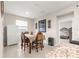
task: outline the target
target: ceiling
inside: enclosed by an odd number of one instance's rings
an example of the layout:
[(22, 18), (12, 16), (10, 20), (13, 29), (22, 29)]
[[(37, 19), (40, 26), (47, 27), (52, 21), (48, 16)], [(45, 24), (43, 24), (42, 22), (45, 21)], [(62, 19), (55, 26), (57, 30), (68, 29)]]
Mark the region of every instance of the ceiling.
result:
[(70, 1), (5, 1), (7, 2), (3, 2), (5, 3), (4, 7), (4, 11), (7, 13), (9, 13), (21, 16), (31, 18), (36, 18), (44, 16), (52, 12), (52, 13), (67, 7), (72, 5), (76, 2)]

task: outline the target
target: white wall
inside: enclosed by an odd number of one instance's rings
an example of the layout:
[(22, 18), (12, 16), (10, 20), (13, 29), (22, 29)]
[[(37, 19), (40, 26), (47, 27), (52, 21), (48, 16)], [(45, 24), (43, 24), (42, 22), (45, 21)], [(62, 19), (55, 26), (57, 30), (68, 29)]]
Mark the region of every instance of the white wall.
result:
[[(48, 43), (48, 39), (47, 41), (48, 37), (52, 37), (56, 40), (54, 40), (54, 44), (57, 45), (59, 44), (59, 36), (58, 32), (59, 34), (59, 29), (58, 18), (57, 17), (71, 12), (73, 11), (73, 7), (68, 7), (70, 8), (67, 8), (58, 12), (52, 13), (46, 16), (35, 20), (35, 22), (38, 22), (40, 20), (46, 19), (46, 33), (44, 33), (46, 37), (46, 43)], [(53, 21), (51, 23), (51, 29), (50, 29), (47, 27), (48, 25), (47, 21), (49, 20)], [(39, 29), (36, 30), (35, 28), (35, 32), (39, 31), (37, 30)]]
[(63, 27), (69, 28), (72, 27), (72, 21), (74, 17), (74, 13), (73, 12), (65, 15), (63, 15), (58, 17), (59, 27), (59, 29)]
[(28, 25), (28, 31), (31, 32), (29, 31), (34, 31), (34, 20), (32, 19), (27, 18), (15, 15), (11, 14), (5, 13), (4, 18), (4, 26), (9, 25), (16, 25), (16, 20), (20, 20), (27, 21)]
[[(48, 43), (48, 39), (47, 41), (48, 37), (52, 37), (55, 38), (55, 43), (57, 43), (58, 39), (57, 35), (58, 37), (57, 30), (57, 26), (58, 22), (57, 24), (57, 19), (55, 15), (50, 15), (52, 16), (48, 16), (44, 18), (42, 18), (35, 20), (35, 23), (39, 21), (40, 20), (46, 19), (46, 31), (44, 34), (46, 38), (45, 43)], [(49, 30), (48, 26), (48, 22), (47, 21), (50, 20), (51, 20), (51, 28)], [(36, 34), (38, 31), (38, 29), (35, 29)]]
[(69, 28), (73, 27), (72, 26), (72, 21), (68, 21), (70, 22), (64, 22), (60, 23), (60, 29), (64, 27)]
[[(73, 40), (79, 41), (79, 7), (74, 7), (74, 14), (73, 25), (72, 24), (73, 28), (72, 27), (73, 34), (72, 32), (73, 36)], [(79, 4), (78, 3), (78, 5), (79, 5)]]
[[(4, 24), (3, 25), (4, 25), (4, 30), (6, 26), (10, 26), (11, 25), (13, 26), (13, 25), (16, 26), (16, 20), (21, 20), (24, 21), (28, 23), (28, 32), (30, 33), (32, 31), (34, 32), (34, 20), (33, 19), (25, 18), (25, 17), (21, 17), (21, 16), (13, 15), (13, 14), (8, 14), (8, 13), (6, 13), (4, 14)], [(9, 40), (7, 38), (11, 38), (10, 36), (7, 36), (6, 31), (3, 33), (6, 34), (6, 35), (4, 35), (4, 44), (7, 44), (7, 42), (6, 41)], [(19, 32), (19, 30), (17, 31), (17, 35), (14, 35), (17, 36), (18, 35), (18, 42), (20, 42), (20, 35), (21, 33)], [(16, 43), (16, 42), (14, 44)], [(10, 33), (9, 33), (10, 34)], [(7, 37), (6, 36), (7, 36)], [(15, 40), (16, 41), (16, 40)]]
[[(74, 12), (74, 6), (76, 5), (69, 7), (57, 12), (53, 13), (50, 14), (46, 16), (35, 20), (35, 22), (38, 22), (40, 20), (46, 19), (46, 22), (49, 20), (53, 21), (52, 22), (51, 24), (52, 28), (50, 29), (46, 28), (46, 34), (45, 32), (44, 34), (46, 35), (46, 39), (49, 37), (54, 37), (55, 39), (55, 45), (58, 45), (59, 43), (59, 29), (58, 31), (59, 27), (58, 20), (58, 16), (59, 16), (70, 13)], [(77, 9), (76, 14), (74, 14), (76, 18), (77, 18), (77, 21), (74, 19), (74, 15), (73, 17), (74, 21), (78, 22), (79, 22), (78, 20), (79, 18), (78, 19), (79, 15), (79, 12), (78, 14), (79, 10), (78, 11)], [(35, 28), (35, 32), (39, 31), (37, 30), (39, 29), (36, 30)], [(46, 27), (48, 26), (47, 22), (46, 24)], [(74, 31), (73, 31), (74, 33), (76, 32)], [(74, 26), (74, 23), (71, 24), (73, 24)], [(46, 42), (47, 44), (47, 39)], [(77, 26), (75, 27), (77, 28)], [(79, 30), (75, 30), (77, 31)], [(77, 16), (78, 17), (76, 17), (76, 16)], [(74, 27), (74, 29), (75, 29), (75, 28)], [(78, 34), (78, 33), (77, 32), (77, 34)], [(77, 24), (76, 22), (75, 25), (76, 23)]]
[(3, 55), (3, 17), (1, 17), (1, 1), (0, 4), (0, 57), (4, 56)]

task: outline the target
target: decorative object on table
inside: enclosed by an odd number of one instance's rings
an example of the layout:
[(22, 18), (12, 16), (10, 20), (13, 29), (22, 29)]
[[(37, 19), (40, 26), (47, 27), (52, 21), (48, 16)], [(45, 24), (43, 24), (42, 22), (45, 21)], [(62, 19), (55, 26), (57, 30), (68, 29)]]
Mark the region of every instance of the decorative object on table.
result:
[(39, 30), (37, 31), (42, 32), (46, 32), (46, 19), (42, 20), (40, 20), (38, 24), (39, 26)]
[(48, 28), (51, 28), (51, 20), (48, 20)]
[(35, 23), (35, 27), (37, 30), (37, 23)]

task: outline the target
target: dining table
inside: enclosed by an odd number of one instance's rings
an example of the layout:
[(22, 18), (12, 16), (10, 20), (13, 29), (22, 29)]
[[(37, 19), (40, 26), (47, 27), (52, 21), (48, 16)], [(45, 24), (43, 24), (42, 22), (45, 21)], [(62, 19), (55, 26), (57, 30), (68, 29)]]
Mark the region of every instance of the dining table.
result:
[(30, 42), (34, 41), (35, 39), (35, 35), (27, 34), (24, 35), (29, 38)]
[(35, 40), (35, 35), (27, 34), (24, 35), (29, 38), (30, 42), (29, 53), (31, 53), (32, 42)]
[[(36, 36), (34, 35), (29, 34), (25, 34), (25, 36), (29, 38), (30, 42), (29, 53), (31, 53), (32, 46), (32, 42), (35, 40)], [(44, 38), (45, 40), (45, 36), (44, 34)]]

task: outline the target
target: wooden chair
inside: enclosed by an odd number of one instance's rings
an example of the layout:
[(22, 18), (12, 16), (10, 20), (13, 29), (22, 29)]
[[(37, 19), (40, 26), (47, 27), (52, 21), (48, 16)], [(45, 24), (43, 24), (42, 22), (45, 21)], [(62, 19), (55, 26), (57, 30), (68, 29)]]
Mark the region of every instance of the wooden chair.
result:
[(40, 46), (41, 49), (41, 51), (44, 46), (43, 45), (43, 41), (44, 37), (42, 32), (38, 32), (36, 36), (36, 38), (32, 43), (32, 49), (35, 47), (38, 53), (38, 49)]
[(21, 36), (21, 48), (25, 47), (24, 48), (24, 52), (27, 44), (27, 47), (29, 47), (29, 53), (31, 53), (31, 44), (29, 38), (25, 36), (25, 35), (22, 31)]
[(24, 32), (24, 34), (29, 34), (29, 32)]
[(23, 48), (23, 43), (24, 37), (24, 33), (22, 31), (21, 36), (21, 48)]

